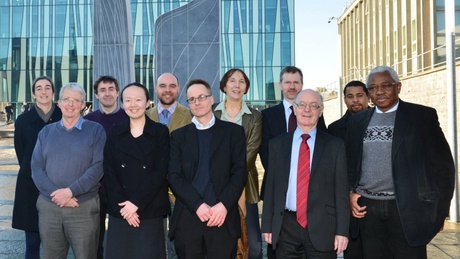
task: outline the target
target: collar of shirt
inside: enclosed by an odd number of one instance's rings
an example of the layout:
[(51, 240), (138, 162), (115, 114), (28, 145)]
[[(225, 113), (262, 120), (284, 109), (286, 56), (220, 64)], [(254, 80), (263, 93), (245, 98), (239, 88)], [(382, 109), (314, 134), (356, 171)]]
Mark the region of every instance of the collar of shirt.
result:
[[(177, 106), (177, 101), (175, 102), (167, 109), (171, 115), (173, 114)], [(157, 109), (159, 117), (161, 115), (163, 110), (165, 110), (160, 103), (158, 103), (158, 106)]]
[(120, 108), (117, 104), (117, 108), (113, 111), (110, 113), (106, 113), (101, 109), (99, 109), (102, 114), (108, 115), (117, 113), (120, 109)]
[(387, 111), (385, 112), (381, 111), (376, 105), (375, 109), (376, 108), (375, 112), (376, 110), (376, 113), (388, 113), (393, 112), (397, 110), (399, 106), (399, 101), (398, 99), (398, 103), (393, 107)]
[(285, 114), (286, 128), (286, 132), (288, 131), (289, 119), (290, 116), (293, 111), (289, 108), (294, 105), (290, 103), (285, 99), (283, 99), (283, 103)]
[(205, 130), (210, 128), (215, 124), (215, 120), (216, 120), (214, 115), (212, 115), (212, 117), (210, 121), (205, 125), (204, 125), (199, 122), (198, 121), (194, 115), (191, 122), (195, 124), (195, 125), (198, 130)]
[(77, 130), (82, 130), (82, 125), (85, 120), (81, 115), (75, 126), (69, 129), (66, 128), (63, 123), (62, 119), (59, 121), (61, 122), (59, 122), (62, 127), (68, 131), (70, 131), (74, 129), (75, 128), (79, 129)]
[(315, 140), (316, 138), (317, 128), (315, 127), (312, 131), (308, 132), (304, 132), (297, 127), (295, 131), (294, 130), (293, 142), (297, 142), (292, 145), (299, 144), (296, 146), (300, 146), (301, 140), (302, 142), (302, 137), (300, 137), (304, 134), (309, 134), (310, 136), (310, 137), (307, 141), (311, 151), (314, 147)]
[[(237, 124), (242, 125), (242, 118), (243, 114), (252, 114), (252, 113), (245, 102), (243, 100), (242, 102), (241, 111), (240, 111), (236, 117), (235, 117), (233, 122)], [(226, 121), (230, 121), (230, 119), (227, 112), (225, 108), (225, 100), (224, 102), (220, 102), (216, 107), (215, 109), (216, 111), (220, 110), (222, 113), (221, 119), (225, 120)]]
[(293, 136), (291, 152), (290, 171), (288, 183), (288, 188), (286, 196), (286, 201), (285, 208), (292, 211), (296, 211), (296, 198), (297, 186), (296, 188), (297, 178), (298, 160), (300, 149), (300, 145), (302, 141), (302, 134), (309, 134), (310, 138), (306, 141), (310, 149), (310, 171), (312, 165), (314, 150), (314, 146), (316, 138), (317, 129), (316, 128), (309, 132), (303, 132), (297, 127), (293, 134)]
[(289, 118), (289, 117), (292, 112), (293, 111), (289, 108), (294, 105), (290, 103), (285, 99), (283, 99), (283, 104), (285, 112), (285, 113), (287, 116), (285, 117)]

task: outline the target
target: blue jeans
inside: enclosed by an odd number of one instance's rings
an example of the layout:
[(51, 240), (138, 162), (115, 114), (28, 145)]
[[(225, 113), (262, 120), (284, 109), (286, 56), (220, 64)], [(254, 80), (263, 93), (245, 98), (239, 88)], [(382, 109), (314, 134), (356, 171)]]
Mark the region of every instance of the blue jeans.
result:
[(365, 217), (359, 220), (359, 225), (363, 249), (364, 258), (377, 258), (385, 259), (389, 258), (400, 259), (420, 259), (427, 258), (426, 245), (413, 247), (409, 246), (402, 227), (396, 202), (396, 200), (376, 200), (360, 197), (358, 201), (360, 206), (367, 206)]
[(248, 259), (262, 259), (262, 242), (260, 225), (259, 220), (258, 205), (257, 203), (253, 204), (246, 203), (246, 208), (247, 212), (246, 216), (246, 220), (248, 236), (248, 242), (249, 248)]

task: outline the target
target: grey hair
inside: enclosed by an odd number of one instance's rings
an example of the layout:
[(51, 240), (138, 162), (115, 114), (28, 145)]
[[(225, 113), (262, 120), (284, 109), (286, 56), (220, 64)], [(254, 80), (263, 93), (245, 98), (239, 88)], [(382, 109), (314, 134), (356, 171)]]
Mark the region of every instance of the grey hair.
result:
[(378, 66), (374, 68), (373, 68), (368, 75), (366, 85), (369, 86), (370, 84), (370, 80), (373, 76), (373, 75), (377, 73), (388, 72), (393, 80), (397, 83), (401, 82), (400, 81), (399, 77), (396, 71), (392, 68), (388, 66)]
[(70, 82), (65, 85), (60, 89), (59, 98), (60, 99), (62, 99), (64, 90), (68, 90), (67, 89), (80, 93), (81, 97), (82, 97), (81, 101), (84, 103), (86, 99), (86, 93), (83, 87), (79, 84), (75, 82)]
[(297, 103), (298, 96), (302, 93), (304, 92), (311, 91), (315, 93), (319, 96), (320, 100), (320, 105), (323, 106), (323, 96), (316, 91), (311, 89), (305, 89), (300, 91), (295, 95), (294, 100), (294, 101), (292, 102)]

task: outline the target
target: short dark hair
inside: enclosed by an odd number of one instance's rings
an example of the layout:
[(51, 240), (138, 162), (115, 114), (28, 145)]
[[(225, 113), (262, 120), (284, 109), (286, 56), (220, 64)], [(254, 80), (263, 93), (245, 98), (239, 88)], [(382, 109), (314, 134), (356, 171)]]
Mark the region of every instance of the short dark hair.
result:
[(228, 70), (223, 76), (220, 82), (220, 90), (225, 93), (224, 90), (225, 87), (228, 81), (229, 77), (231, 77), (234, 73), (238, 71), (238, 72), (242, 73), (244, 79), (247, 87), (246, 86), (245, 94), (247, 93), (250, 87), (250, 81), (249, 79), (243, 70), (237, 68), (233, 68), (233, 69)]
[(286, 66), (280, 73), (280, 81), (278, 82), (282, 82), (284, 74), (288, 73), (292, 74), (297, 73), (299, 73), (302, 85), (303, 83), (303, 75), (302, 71), (298, 68), (294, 66)]
[(49, 81), (49, 82), (51, 86), (53, 94), (55, 92), (55, 88), (54, 84), (51, 79), (52, 78), (50, 78), (46, 76), (41, 76), (37, 77), (33, 82), (32, 87), (32, 92), (35, 96), (35, 87), (36, 83), (40, 80), (45, 80)]
[(346, 94), (346, 92), (349, 87), (362, 87), (363, 90), (367, 96), (369, 96), (369, 92), (366, 86), (363, 82), (357, 80), (353, 80), (346, 84), (343, 90), (344, 97)]
[(143, 89), (146, 97), (147, 102), (148, 101), (150, 101), (150, 98), (148, 89), (143, 85), (139, 83), (135, 82), (134, 82), (125, 86), (122, 90), (120, 95), (120, 99), (123, 104), (123, 93), (127, 88), (132, 87), (138, 87)]
[(209, 92), (211, 94), (212, 94), (212, 90), (210, 84), (206, 81), (202, 79), (191, 79), (193, 80), (188, 81), (186, 85), (186, 92), (187, 94), (188, 90), (191, 86), (195, 84), (199, 84), (204, 85)]
[(103, 75), (105, 76), (98, 77), (100, 78), (94, 82), (93, 87), (94, 94), (98, 94), (98, 86), (101, 82), (108, 83), (114, 83), (116, 88), (116, 91), (119, 92), (119, 85), (117, 80), (115, 77), (107, 75)]

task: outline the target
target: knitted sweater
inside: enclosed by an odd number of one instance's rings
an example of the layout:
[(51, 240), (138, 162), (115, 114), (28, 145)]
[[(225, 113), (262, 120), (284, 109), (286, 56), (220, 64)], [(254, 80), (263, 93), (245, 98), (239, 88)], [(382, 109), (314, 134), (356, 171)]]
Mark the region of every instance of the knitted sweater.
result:
[(32, 169), (32, 177), (41, 195), (46, 199), (51, 201), (50, 194), (59, 189), (64, 188), (68, 188), (72, 191), (73, 197), (77, 198), (80, 204), (96, 196), (99, 188), (99, 182), (103, 175), (103, 169), (102, 165), (104, 144), (106, 140), (106, 135), (102, 126), (97, 123), (79, 118), (82, 120), (81, 129), (77, 127), (68, 130), (62, 125), (60, 121), (46, 126), (40, 131), (32, 157), (31, 165)]
[(106, 134), (107, 136), (112, 126), (120, 124), (129, 119), (124, 109), (119, 108), (116, 112), (108, 114), (102, 113), (101, 110), (97, 110), (92, 112), (88, 114), (84, 117), (85, 119), (97, 122), (103, 126)]
[(362, 172), (358, 187), (356, 191), (365, 197), (378, 200), (390, 200), (395, 198), (394, 191), (394, 186), (392, 172), (392, 164), (391, 155), (393, 135), (396, 111), (392, 112), (386, 113), (380, 113), (374, 112), (364, 136), (363, 145)]

